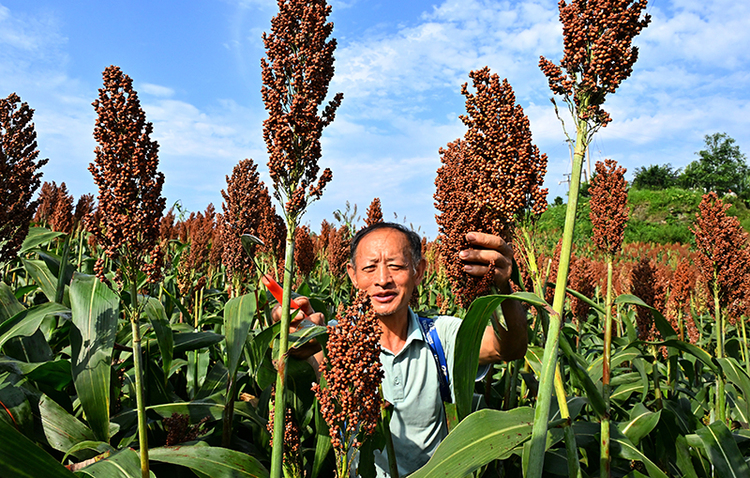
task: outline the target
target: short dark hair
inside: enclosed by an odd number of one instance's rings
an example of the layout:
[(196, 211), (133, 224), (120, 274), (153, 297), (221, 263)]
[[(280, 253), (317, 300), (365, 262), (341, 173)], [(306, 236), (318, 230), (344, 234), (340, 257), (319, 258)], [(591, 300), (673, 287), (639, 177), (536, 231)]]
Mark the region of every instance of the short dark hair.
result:
[(377, 230), (386, 228), (395, 230), (404, 234), (407, 238), (409, 242), (412, 265), (415, 269), (418, 266), (422, 258), (422, 241), (420, 236), (412, 230), (400, 224), (391, 222), (377, 222), (358, 231), (352, 239), (350, 249), (350, 262), (354, 265), (358, 246), (362, 239), (369, 234)]

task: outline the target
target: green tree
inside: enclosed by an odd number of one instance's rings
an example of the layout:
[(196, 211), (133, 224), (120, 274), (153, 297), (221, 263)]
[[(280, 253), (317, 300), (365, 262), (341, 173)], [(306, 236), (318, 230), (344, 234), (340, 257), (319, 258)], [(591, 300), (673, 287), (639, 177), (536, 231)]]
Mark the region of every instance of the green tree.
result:
[(678, 185), (677, 184), (680, 173), (680, 169), (675, 169), (668, 163), (664, 165), (650, 165), (646, 167), (636, 167), (632, 187), (638, 189), (660, 190)]
[(740, 150), (734, 139), (730, 137), (725, 133), (716, 133), (705, 137), (706, 149), (698, 152), (699, 159), (688, 164), (680, 178), (680, 183), (687, 188), (699, 188), (705, 191), (713, 191), (721, 195), (725, 194), (731, 191), (743, 197), (748, 190), (747, 183), (747, 177), (750, 172), (746, 163), (746, 157)]

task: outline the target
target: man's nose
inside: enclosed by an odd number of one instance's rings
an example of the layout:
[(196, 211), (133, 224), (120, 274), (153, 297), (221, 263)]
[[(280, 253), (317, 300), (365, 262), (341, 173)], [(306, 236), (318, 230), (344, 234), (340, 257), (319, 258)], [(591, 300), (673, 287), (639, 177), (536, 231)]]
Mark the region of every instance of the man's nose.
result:
[(390, 283), (391, 279), (391, 275), (389, 270), (387, 266), (382, 265), (377, 268), (376, 277), (376, 285), (382, 286)]

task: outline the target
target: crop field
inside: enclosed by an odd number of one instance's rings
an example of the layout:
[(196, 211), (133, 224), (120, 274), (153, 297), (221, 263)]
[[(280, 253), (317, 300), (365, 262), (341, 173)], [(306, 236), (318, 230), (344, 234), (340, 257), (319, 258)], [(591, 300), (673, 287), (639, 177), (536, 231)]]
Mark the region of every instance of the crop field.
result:
[[(165, 204), (156, 143), (131, 78), (116, 66), (107, 67), (95, 106), (96, 159), (89, 168), (99, 192), (75, 199), (62, 184), (42, 179), (31, 108), (14, 94), (0, 101), (0, 367), (0, 477), (375, 477), (374, 454), (383, 453), (395, 468), (390, 422), (392, 406), (382, 398), (378, 320), (347, 274), (352, 237), (363, 228), (383, 221), (380, 199), (374, 198), (361, 219), (349, 205), (315, 228), (303, 225), (307, 206), (323, 195), (333, 173), (319, 167), (322, 134), (345, 96), (329, 93), (335, 44), (325, 1), (282, 0), (264, 40), (262, 98), (269, 116), (263, 124), (271, 184), (264, 184), (253, 159), (240, 160), (227, 178), (222, 205), (191, 213)], [(559, 238), (539, 233), (548, 204), (543, 183), (548, 158), (532, 143), (529, 122), (510, 85), (487, 68), (471, 71), (461, 93), (466, 97), (465, 135), (441, 149), (435, 196), (439, 236), (421, 243), (427, 269), (410, 302), (420, 316), (452, 315), (461, 318), (451, 379), (454, 399), (444, 405), (449, 432), (430, 460), (410, 477), (750, 477), (750, 239), (737, 218), (728, 213), (730, 199), (714, 192), (703, 194), (686, 243), (623, 242), (631, 216), (625, 170), (613, 160), (598, 162), (586, 192), (591, 228), (584, 237), (576, 226), (583, 159), (595, 134), (613, 120), (603, 106), (637, 65), (632, 41), (649, 23), (645, 0), (574, 1), (559, 3), (564, 45), (561, 61), (537, 60), (569, 130), (562, 129), (573, 156), (569, 194)], [(495, 364), (476, 382), (481, 335), (487, 326), (503, 327), (502, 303), (520, 301), (526, 316), (528, 346), (524, 358)], [(459, 255), (471, 230), (497, 235), (513, 245), (512, 291), (502, 294), (489, 278), (468, 276)], [(301, 324), (300, 295), (330, 325)], [(320, 346), (327, 358), (317, 370), (303, 355)]]

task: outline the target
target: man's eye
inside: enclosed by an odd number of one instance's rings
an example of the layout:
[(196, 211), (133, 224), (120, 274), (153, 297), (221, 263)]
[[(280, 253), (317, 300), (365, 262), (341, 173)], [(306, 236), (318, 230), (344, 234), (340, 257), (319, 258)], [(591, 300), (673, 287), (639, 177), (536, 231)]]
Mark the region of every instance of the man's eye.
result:
[(375, 270), (375, 267), (373, 266), (367, 266), (363, 268), (364, 273), (365, 272), (371, 272)]

